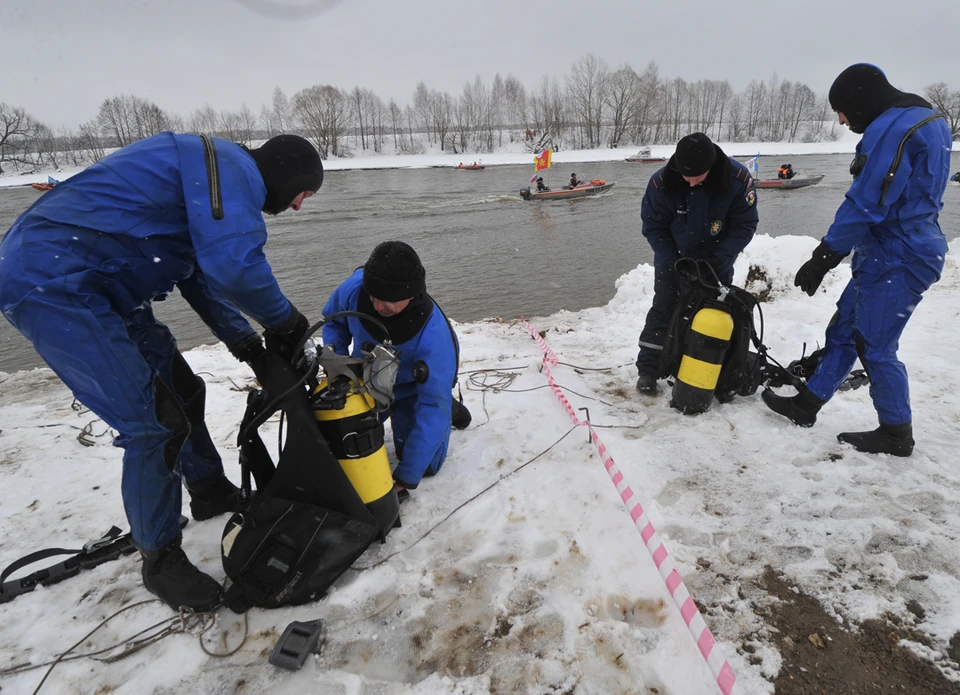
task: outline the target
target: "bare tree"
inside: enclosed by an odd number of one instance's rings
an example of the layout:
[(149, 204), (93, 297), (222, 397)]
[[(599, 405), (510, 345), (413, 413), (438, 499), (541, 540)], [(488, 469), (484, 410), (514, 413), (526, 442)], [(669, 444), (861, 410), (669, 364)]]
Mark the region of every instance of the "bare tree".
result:
[(78, 141), (78, 145), (86, 152), (86, 156), (94, 163), (98, 162), (106, 156), (106, 144), (102, 136), (99, 122), (96, 118), (79, 126)]
[(504, 82), (504, 118), (508, 127), (512, 129), (520, 127), (526, 129), (528, 125), (528, 100), (526, 90), (516, 77), (508, 75)]
[(280, 87), (276, 86), (273, 91), (270, 105), (262, 104), (259, 115), (259, 123), (267, 138), (271, 138), (277, 135), (288, 132), (291, 127), (290, 106), (289, 101)]
[(433, 102), (430, 91), (422, 81), (417, 84), (413, 97), (413, 102), (412, 107), (417, 120), (427, 137), (428, 144), (432, 144), (433, 140), (431, 127), (432, 119)]
[(365, 94), (366, 90), (356, 85), (350, 93), (351, 110), (353, 119), (358, 128), (358, 134), (360, 139), (361, 149), (365, 151), (367, 148), (367, 127), (369, 124), (369, 115), (366, 110), (367, 100)]
[(417, 120), (417, 114), (408, 104), (404, 110), (404, 117), (409, 140), (409, 148), (411, 152), (415, 154), (422, 153), (423, 149), (422, 143), (414, 140), (414, 131)]
[(666, 102), (668, 123), (672, 129), (672, 142), (680, 140), (681, 131), (684, 135), (689, 128), (688, 117), (685, 112), (688, 100), (687, 94), (688, 90), (687, 83), (681, 77), (676, 77), (666, 86)]
[(794, 142), (797, 138), (798, 132), (801, 124), (809, 120), (812, 116), (812, 112), (816, 104), (816, 94), (806, 84), (800, 83), (794, 83), (791, 106), (788, 112), (789, 141)]
[(631, 125), (632, 139), (639, 144), (650, 142), (658, 142), (662, 120), (662, 112), (658, 107), (658, 93), (661, 86), (658, 67), (655, 61), (650, 61), (638, 79), (638, 98), (636, 107), (631, 115)]
[(531, 116), (538, 134), (537, 138), (532, 149), (536, 151), (549, 148), (558, 149), (564, 144), (564, 126), (566, 119), (566, 108), (567, 100), (557, 81), (544, 74), (539, 88), (531, 98)]
[(106, 99), (101, 105), (97, 117), (102, 132), (112, 139), (117, 146), (122, 147), (134, 141), (134, 137), (132, 125), (132, 116), (130, 112), (130, 104), (123, 94), (119, 96)]
[(239, 120), (239, 128), (238, 137), (234, 141), (245, 145), (251, 145), (255, 136), (257, 128), (257, 120), (253, 113), (246, 104), (242, 104), (238, 114)]
[(605, 94), (605, 102), (612, 125), (609, 141), (609, 146), (614, 148), (618, 146), (636, 112), (641, 96), (641, 84), (639, 76), (629, 65), (625, 64), (610, 75), (608, 87)]
[(430, 119), (431, 127), (437, 138), (437, 142), (440, 144), (441, 150), (445, 149), (450, 132), (455, 110), (455, 105), (451, 96), (445, 92), (434, 91), (430, 93)]
[(397, 152), (407, 152), (406, 144), (403, 138), (404, 121), (403, 116), (403, 112), (393, 99), (391, 99), (388, 106), (389, 121), (393, 135), (394, 147)]
[(48, 165), (54, 168), (59, 168), (59, 162), (62, 154), (61, 149), (61, 144), (51, 128), (41, 123), (35, 123), (29, 138), (29, 146), (35, 157), (36, 165)]
[(28, 162), (24, 145), (33, 128), (33, 120), (23, 108), (13, 106), (0, 102), (0, 173), (4, 172), (3, 165), (6, 161), (15, 167)]
[(489, 119), (491, 127), (491, 151), (493, 148), (493, 140), (496, 139), (496, 146), (499, 147), (503, 145), (503, 136), (505, 123), (506, 105), (506, 91), (505, 82), (498, 72), (494, 78), (489, 93), (490, 97), (489, 106)]
[(293, 98), (293, 114), (300, 126), (314, 141), (322, 158), (341, 155), (341, 139), (345, 136), (349, 121), (349, 98), (344, 91), (330, 85), (316, 85), (300, 91)]
[(465, 152), (467, 150), (469, 134), (473, 127), (471, 121), (472, 110), (463, 95), (457, 101), (453, 111), (452, 126), (452, 148), (454, 154)]
[(746, 137), (752, 139), (761, 137), (760, 130), (761, 124), (766, 107), (767, 95), (766, 86), (764, 82), (759, 82), (752, 80), (747, 87), (744, 96), (743, 106), (744, 110), (744, 116), (746, 120)]
[(466, 124), (466, 128), (458, 128), (461, 151), (468, 147), (467, 137), (471, 134), (475, 137), (474, 147), (481, 150), (492, 151), (492, 139), (491, 96), (478, 74), (472, 83), (466, 83), (457, 107), (463, 111), (458, 120), (458, 125)]
[(80, 146), (78, 136), (72, 131), (64, 126), (61, 126), (57, 132), (57, 138), (62, 143), (63, 158), (65, 163), (71, 166), (78, 167), (85, 163), (83, 155), (83, 151)]
[(132, 95), (121, 94), (104, 100), (99, 109), (97, 119), (101, 131), (120, 148), (136, 141), (170, 129), (170, 120), (165, 111), (151, 101)]
[(575, 62), (567, 79), (567, 86), (573, 108), (578, 117), (581, 130), (587, 141), (581, 144), (591, 148), (600, 146), (604, 103), (608, 87), (609, 71), (604, 61), (588, 53)]
[(385, 140), (385, 129), (388, 111), (382, 99), (371, 90), (367, 90), (366, 99), (366, 109), (370, 116), (372, 143), (374, 151), (378, 153), (382, 153)]
[(733, 89), (728, 80), (724, 80), (718, 83), (716, 95), (717, 102), (716, 125), (716, 133), (718, 138), (722, 138), (722, 130), (724, 122), (724, 118), (733, 96)]
[(825, 95), (821, 97), (815, 97), (814, 102), (809, 111), (810, 115), (809, 125), (803, 137), (804, 142), (817, 142), (827, 139), (825, 129), (826, 124), (832, 120), (831, 115), (831, 109), (828, 98)]
[(214, 135), (218, 133), (222, 125), (221, 115), (209, 104), (205, 104), (202, 108), (194, 110), (190, 115), (188, 128), (191, 133)]
[(218, 113), (210, 109), (210, 113), (201, 112), (199, 118), (203, 121), (212, 120), (214, 124), (212, 130), (198, 132), (209, 132), (241, 144), (250, 145), (256, 130), (257, 120), (246, 104), (242, 104), (240, 111), (236, 112), (225, 110)]
[(273, 89), (271, 104), (272, 106), (273, 122), (277, 132), (274, 134), (280, 134), (289, 132), (292, 128), (291, 107), (289, 100), (278, 85)]
[(741, 94), (735, 94), (731, 97), (727, 120), (727, 138), (734, 142), (742, 142), (745, 138), (746, 128), (744, 116), (745, 109), (744, 105), (745, 99)]
[(950, 90), (945, 82), (938, 82), (927, 86), (924, 90), (924, 94), (936, 110), (944, 114), (948, 120), (952, 135), (955, 139), (960, 133), (960, 90)]

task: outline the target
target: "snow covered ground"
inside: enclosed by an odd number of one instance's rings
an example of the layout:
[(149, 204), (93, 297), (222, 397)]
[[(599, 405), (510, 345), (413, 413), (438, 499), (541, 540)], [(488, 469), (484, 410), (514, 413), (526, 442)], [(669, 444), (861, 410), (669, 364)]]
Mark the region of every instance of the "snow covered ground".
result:
[[(445, 693), (626, 693), (690, 695), (719, 692), (584, 429), (574, 429), (539, 369), (541, 351), (520, 323), (493, 320), (459, 325), (466, 403), (475, 417), (469, 429), (452, 433), (451, 453), (439, 476), (426, 480), (402, 508), (403, 526), (365, 554), (321, 602), (299, 608), (249, 612), (249, 636), (235, 655), (221, 659), (205, 656), (193, 635), (176, 634), (113, 664), (84, 659), (59, 664), (43, 686), (43, 693)], [(947, 657), (949, 640), (960, 630), (960, 471), (956, 458), (960, 348), (953, 338), (960, 288), (956, 254), (949, 255), (943, 280), (928, 293), (907, 329), (899, 354), (910, 369), (917, 449), (910, 459), (861, 454), (834, 439), (839, 431), (873, 428), (877, 422), (866, 388), (842, 393), (826, 406), (814, 429), (798, 429), (765, 409), (757, 394), (688, 418), (669, 408), (669, 394), (642, 398), (634, 391), (636, 339), (652, 296), (653, 269), (645, 264), (616, 280), (617, 294), (607, 306), (531, 320), (561, 361), (552, 371), (576, 408), (588, 407), (592, 421), (668, 548), (737, 678), (736, 694), (769, 693), (782, 662), (781, 641), (761, 615), (775, 600), (755, 586), (766, 565), (777, 569), (846, 625), (893, 612), (927, 635), (931, 646), (910, 645), (960, 681), (959, 666)], [(94, 416), (71, 409), (71, 395), (48, 369), (0, 375), (0, 567), (35, 548), (76, 546), (124, 520), (119, 493), (121, 455), (101, 422), (92, 422), (93, 447), (81, 447), (76, 435)], [(151, 597), (140, 585), (140, 562), (129, 556), (0, 606), (0, 668), (48, 662), (121, 607)], [(768, 347), (782, 361), (799, 358), (803, 341), (816, 345), (850, 271), (847, 263), (829, 275), (813, 299), (792, 286), (793, 273), (818, 242), (809, 238), (760, 236), (737, 262), (737, 283), (756, 265), (767, 276), (771, 301), (763, 305)], [(234, 442), (252, 375), (220, 346), (191, 350), (185, 357), (208, 382), (207, 418), (231, 478), (239, 480)], [(289, 621), (319, 618), (328, 624), (325, 650), (294, 674), (266, 664), (276, 639)], [(155, 602), (129, 611), (110, 622), (77, 651), (107, 648), (172, 614)], [(188, 525), (184, 547), (202, 569), (222, 579), (218, 543), (226, 518)], [(205, 640), (210, 650), (227, 651), (241, 642), (244, 621), (223, 610)], [(0, 675), (3, 695), (33, 692), (45, 669)], [(911, 600), (924, 608), (923, 618), (905, 607)]]

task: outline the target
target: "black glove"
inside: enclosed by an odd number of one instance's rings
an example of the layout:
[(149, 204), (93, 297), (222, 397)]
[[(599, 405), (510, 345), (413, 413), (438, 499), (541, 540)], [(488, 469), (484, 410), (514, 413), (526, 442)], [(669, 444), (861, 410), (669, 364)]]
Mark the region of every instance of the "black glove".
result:
[(799, 270), (796, 275), (794, 284), (811, 297), (815, 294), (827, 272), (838, 266), (845, 256), (832, 251), (825, 242), (821, 241), (820, 245), (815, 249), (811, 258)]
[(263, 383), (263, 375), (266, 369), (266, 359), (267, 353), (259, 334), (253, 333), (246, 336), (229, 348), (232, 355), (240, 361), (248, 364), (254, 372), (260, 382)]
[(299, 343), (310, 328), (309, 320), (293, 306), (291, 315), (283, 325), (275, 329), (267, 329), (264, 334), (266, 339), (266, 348), (289, 362), (293, 360), (293, 353)]
[(242, 362), (248, 363), (266, 353), (259, 333), (252, 333), (240, 339), (237, 343), (229, 347), (229, 350), (236, 359)]

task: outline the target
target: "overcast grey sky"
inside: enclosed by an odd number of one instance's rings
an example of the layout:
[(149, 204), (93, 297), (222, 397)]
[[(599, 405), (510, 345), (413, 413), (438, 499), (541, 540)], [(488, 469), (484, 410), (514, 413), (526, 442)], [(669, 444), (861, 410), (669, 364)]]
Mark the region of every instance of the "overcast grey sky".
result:
[(0, 101), (22, 106), (47, 124), (75, 126), (93, 117), (104, 97), (133, 92), (183, 116), (208, 102), (217, 109), (237, 109), (244, 102), (256, 113), (277, 84), (289, 95), (312, 84), (329, 84), (348, 89), (360, 85), (402, 105), (408, 103), (418, 81), (456, 95), (477, 73), (486, 81), (511, 73), (532, 89), (545, 73), (560, 79), (578, 57), (591, 52), (614, 68), (625, 62), (640, 72), (649, 60), (657, 60), (663, 77), (729, 79), (737, 91), (754, 78), (766, 78), (776, 71), (781, 78), (806, 82), (818, 93), (825, 94), (834, 77), (851, 62), (876, 62), (899, 89), (918, 91), (931, 82), (943, 81), (960, 90), (960, 53), (957, 49), (960, 0), (761, 0), (740, 3), (729, 0), (619, 0), (544, 0), (523, 3), (516, 0), (338, 0), (0, 0)]

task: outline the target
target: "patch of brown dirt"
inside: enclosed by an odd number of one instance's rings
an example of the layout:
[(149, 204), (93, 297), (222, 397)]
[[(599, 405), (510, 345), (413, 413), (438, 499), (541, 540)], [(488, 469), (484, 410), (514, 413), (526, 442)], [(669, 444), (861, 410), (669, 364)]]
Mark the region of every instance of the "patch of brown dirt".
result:
[(769, 302), (772, 289), (772, 284), (765, 271), (762, 267), (755, 265), (751, 265), (748, 270), (744, 288), (753, 294), (759, 302)]
[(763, 611), (766, 622), (779, 630), (779, 647), (784, 663), (774, 683), (776, 695), (879, 695), (908, 693), (912, 695), (960, 695), (960, 684), (950, 681), (937, 667), (897, 643), (902, 639), (917, 641), (922, 636), (910, 628), (890, 621), (870, 620), (863, 623), (855, 633), (847, 630), (825, 611), (820, 602), (788, 585), (780, 575), (768, 568), (759, 583), (760, 587), (780, 600)]

